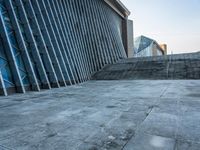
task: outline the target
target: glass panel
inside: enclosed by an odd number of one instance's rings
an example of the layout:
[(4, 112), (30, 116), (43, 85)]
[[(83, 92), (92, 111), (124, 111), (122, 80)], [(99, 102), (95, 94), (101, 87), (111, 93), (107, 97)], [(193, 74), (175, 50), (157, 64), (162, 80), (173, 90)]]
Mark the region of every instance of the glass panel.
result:
[(16, 60), (18, 67), (20, 67), (21, 70), (26, 70), (24, 69), (25, 67), (23, 61), (20, 55), (19, 54), (16, 58)]
[(27, 40), (27, 37), (25, 33), (26, 32), (22, 33), (22, 35), (25, 41)]
[(28, 77), (25, 77), (23, 80), (23, 84), (25, 85), (29, 85), (29, 82)]
[(1, 70), (3, 78), (3, 79), (8, 81), (12, 83), (13, 83), (13, 81), (12, 76), (10, 70), (8, 66), (5, 67), (1, 69)]
[(7, 10), (6, 9), (4, 6), (4, 2), (1, 0), (0, 3), (0, 10), (2, 13)]
[(19, 22), (19, 26), (22, 33), (25, 33), (23, 25)]
[(6, 23), (11, 24), (10, 20), (8, 16), (7, 12), (3, 14), (3, 18)]
[(24, 85), (28, 85), (29, 83), (28, 77), (27, 77), (26, 73), (22, 70), (20, 70), (21, 79), (22, 79)]
[(30, 48), (30, 44), (26, 41), (24, 41), (24, 42), (26, 46), (28, 51), (29, 51)]
[(3, 19), (5, 23), (5, 25), (9, 27), (10, 28), (12, 28), (12, 25), (9, 17), (7, 12), (3, 14)]
[[(9, 18), (4, 16), (4, 20), (7, 32), (9, 33), (12, 32), (12, 25), (9, 19)], [(4, 15), (5, 15), (5, 14), (4, 13)]]
[(6, 88), (13, 87), (15, 86), (11, 83), (5, 80), (4, 79), (4, 83)]
[(6, 62), (4, 59), (0, 58), (0, 69)]
[(22, 79), (26, 76), (26, 72), (25, 74), (24, 70), (20, 69), (19, 71)]
[(6, 25), (6, 29), (8, 33), (11, 33), (12, 32), (12, 28), (8, 25)]
[[(20, 73), (21, 79), (22, 79), (24, 84), (27, 85), (29, 84), (29, 82), (27, 74), (22, 57), (20, 54), (20, 51), (15, 34), (13, 30), (13, 27), (11, 23), (10, 18), (7, 12), (5, 11), (6, 12), (1, 15), (3, 15), (3, 19), (5, 24), (7, 33), (9, 37), (9, 41), (10, 41), (12, 47), (11, 50), (13, 51), (18, 68)], [(4, 80), (12, 81), (12, 78), (11, 73), (9, 69), (8, 65), (5, 65), (7, 66), (1, 69)], [(20, 23), (21, 27), (20, 25), (21, 28), (21, 31), (24, 32), (23, 27)], [(1, 61), (1, 64), (4, 63), (6, 64), (6, 62)], [(17, 15), (18, 16), (19, 16), (18, 12)]]
[(34, 70), (39, 84), (40, 82), (41, 84), (41, 81), (38, 69), (37, 68), (35, 64), (34, 66)]
[(1, 7), (1, 3), (0, 5), (0, 12), (3, 12), (5, 10)]
[(14, 35), (15, 34), (10, 34), (9, 37), (10, 41), (13, 47), (14, 46), (17, 48), (18, 47), (16, 39)]
[(5, 53), (4, 55), (3, 50), (1, 46), (1, 42), (0, 44), (0, 57), (5, 58)]
[(2, 2), (0, 2), (0, 8), (3, 12), (4, 11), (6, 10), (4, 6), (3, 7)]
[(12, 50), (15, 56), (17, 54), (19, 50), (14, 47), (12, 47)]

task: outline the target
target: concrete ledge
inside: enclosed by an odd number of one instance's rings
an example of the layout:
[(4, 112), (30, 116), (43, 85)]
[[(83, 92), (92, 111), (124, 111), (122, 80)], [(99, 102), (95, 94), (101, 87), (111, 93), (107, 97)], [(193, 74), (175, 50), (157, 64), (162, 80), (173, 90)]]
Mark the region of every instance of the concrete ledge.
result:
[(147, 79), (161, 80), (166, 79), (164, 80), (177, 79), (200, 79), (200, 57), (197, 56), (195, 52), (191, 54), (183, 54), (168, 56), (149, 57), (137, 58), (133, 58), (121, 60), (118, 62), (114, 64), (110, 65), (108, 65), (99, 72), (93, 75), (92, 79), (95, 80), (131, 80), (144, 79), (149, 80)]

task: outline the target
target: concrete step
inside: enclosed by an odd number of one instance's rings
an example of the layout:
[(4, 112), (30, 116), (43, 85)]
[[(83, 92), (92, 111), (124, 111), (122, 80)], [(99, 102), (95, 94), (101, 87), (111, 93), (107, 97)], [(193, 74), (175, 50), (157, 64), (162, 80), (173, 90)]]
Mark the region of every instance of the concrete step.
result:
[(181, 54), (164, 56), (150, 57), (137, 58), (125, 59), (121, 60), (115, 64), (108, 65), (100, 71), (94, 74), (92, 78), (94, 80), (121, 80), (126, 79), (130, 80), (139, 79), (172, 79), (200, 79), (200, 54), (198, 53), (191, 53), (189, 54)]

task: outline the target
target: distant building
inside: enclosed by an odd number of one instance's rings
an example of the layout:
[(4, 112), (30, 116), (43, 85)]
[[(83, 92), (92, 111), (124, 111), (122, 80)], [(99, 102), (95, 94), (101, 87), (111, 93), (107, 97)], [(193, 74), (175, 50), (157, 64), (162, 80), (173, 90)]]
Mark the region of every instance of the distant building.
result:
[(140, 36), (135, 39), (134, 46), (134, 57), (141, 57), (154, 56), (167, 55), (167, 46), (166, 44), (162, 44), (160, 45), (154, 40), (150, 38), (144, 36)]

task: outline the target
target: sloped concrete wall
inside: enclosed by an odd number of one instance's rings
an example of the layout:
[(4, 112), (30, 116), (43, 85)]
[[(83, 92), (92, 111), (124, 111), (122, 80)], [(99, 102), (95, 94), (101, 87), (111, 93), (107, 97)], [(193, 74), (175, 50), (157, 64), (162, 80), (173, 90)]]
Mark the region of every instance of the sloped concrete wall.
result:
[(189, 54), (182, 54), (163, 56), (147, 57), (143, 57), (128, 59), (122, 60), (114, 64), (110, 65), (108, 65), (103, 69), (99, 72), (98, 72), (93, 76), (93, 80), (132, 80), (137, 79), (135, 80), (142, 79), (147, 80), (151, 79), (156, 80), (166, 80), (171, 79), (169, 80), (178, 79), (200, 79), (200, 54), (196, 53), (191, 53)]
[(23, 93), (29, 90), (39, 91), (41, 89), (49, 89), (53, 87), (57, 87), (81, 83), (89, 79), (90, 79), (92, 74), (101, 69), (107, 64), (111, 64), (123, 58), (126, 58), (126, 54), (124, 48), (122, 40), (122, 18), (102, 0), (19, 0), (0, 0), (0, 70), (0, 94), (6, 95), (11, 92), (19, 92)]

